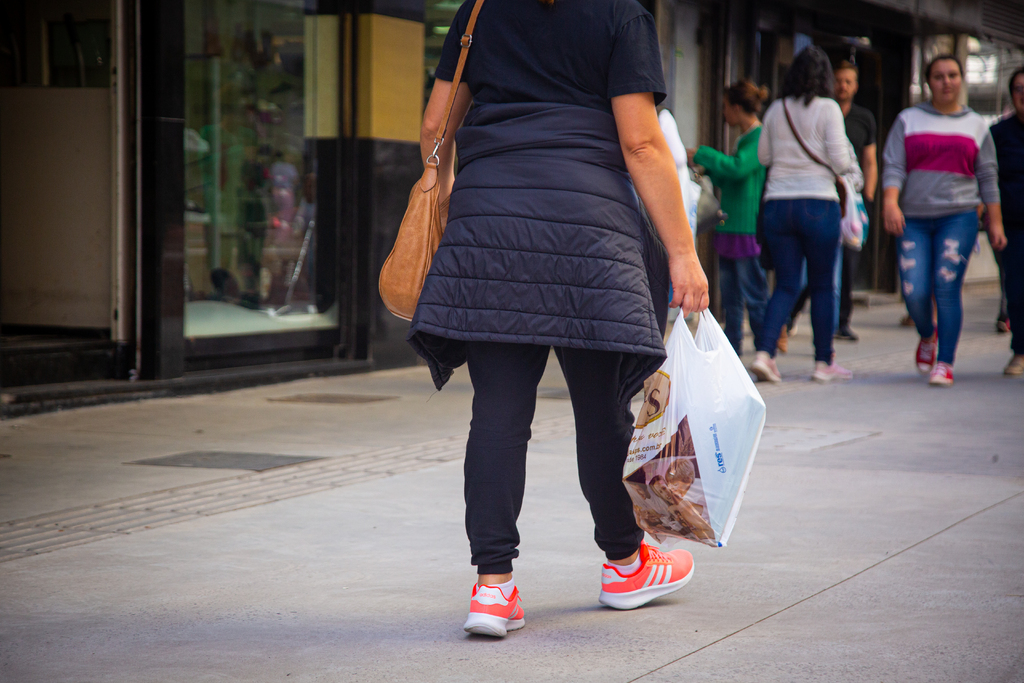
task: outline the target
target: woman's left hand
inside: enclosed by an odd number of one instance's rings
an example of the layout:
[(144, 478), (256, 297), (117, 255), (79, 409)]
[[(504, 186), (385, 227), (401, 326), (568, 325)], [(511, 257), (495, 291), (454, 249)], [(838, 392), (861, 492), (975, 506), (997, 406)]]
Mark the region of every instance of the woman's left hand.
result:
[(709, 305), (708, 282), (705, 274), (695, 252), (691, 251), (687, 254), (669, 259), (669, 268), (673, 294), (669, 307), (680, 308), (680, 312), (684, 316), (707, 309)]
[(699, 148), (687, 148), (686, 150), (688, 162), (692, 164), (695, 156)]
[(1006, 247), (1007, 240), (1002, 222), (990, 220), (988, 228), (988, 237), (993, 250), (1000, 251)]

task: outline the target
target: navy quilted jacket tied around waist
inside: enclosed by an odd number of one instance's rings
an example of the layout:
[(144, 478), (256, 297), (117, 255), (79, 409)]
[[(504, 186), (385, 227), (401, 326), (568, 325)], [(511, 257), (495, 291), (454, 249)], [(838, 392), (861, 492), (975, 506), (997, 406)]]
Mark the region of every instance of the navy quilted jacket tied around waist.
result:
[(453, 188), (446, 230), (427, 277), (407, 339), (427, 362), (438, 390), (466, 359), (465, 341), (513, 342), (623, 352), (623, 366), (620, 370), (620, 400), (629, 400), (666, 358), (662, 340), (668, 301), (668, 269), (664, 248), (644, 218), (623, 158), (613, 117), (605, 112), (578, 106), (527, 103), (482, 105), (472, 109), (456, 137), (460, 169)]

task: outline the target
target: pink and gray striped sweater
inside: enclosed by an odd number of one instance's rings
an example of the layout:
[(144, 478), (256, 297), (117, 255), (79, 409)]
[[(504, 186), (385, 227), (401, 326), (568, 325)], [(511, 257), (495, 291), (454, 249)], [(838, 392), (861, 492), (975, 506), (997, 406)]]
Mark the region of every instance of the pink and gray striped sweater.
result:
[(888, 135), (883, 155), (882, 186), (901, 188), (900, 204), (907, 217), (930, 218), (960, 213), (973, 209), (980, 203), (996, 203), (1000, 201), (998, 185), (998, 167), (995, 147), (985, 120), (968, 107), (952, 115), (943, 114), (926, 102), (904, 110), (900, 113)]

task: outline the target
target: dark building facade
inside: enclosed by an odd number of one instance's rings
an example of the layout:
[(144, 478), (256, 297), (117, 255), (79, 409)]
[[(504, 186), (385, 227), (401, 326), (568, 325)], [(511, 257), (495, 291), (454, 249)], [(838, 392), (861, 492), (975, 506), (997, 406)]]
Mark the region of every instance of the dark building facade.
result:
[[(96, 395), (153, 395), (410, 364), (416, 360), (404, 340), (408, 324), (386, 312), (377, 293), (377, 274), (394, 241), (410, 188), (420, 174), (418, 126), (445, 35), (459, 0), (4, 0), (0, 9), (0, 253), (0, 389), (6, 415), (91, 401)], [(968, 62), (969, 104), (995, 117), (1008, 103), (999, 93), (1024, 44), (1024, 4), (1008, 0), (893, 0), (826, 2), (818, 0), (644, 0), (658, 23), (671, 108), (685, 144), (729, 148), (732, 141), (721, 115), (721, 96), (728, 83), (746, 76), (777, 91), (794, 54), (810, 42), (821, 45), (835, 60), (852, 59), (862, 70), (858, 102), (873, 110), (882, 140), (898, 111), (923, 96), (920, 67), (936, 51), (954, 50)], [(866, 248), (859, 284), (866, 289), (894, 291), (896, 274), (892, 241), (875, 229)], [(714, 283), (717, 263), (709, 239), (701, 238), (700, 255)]]

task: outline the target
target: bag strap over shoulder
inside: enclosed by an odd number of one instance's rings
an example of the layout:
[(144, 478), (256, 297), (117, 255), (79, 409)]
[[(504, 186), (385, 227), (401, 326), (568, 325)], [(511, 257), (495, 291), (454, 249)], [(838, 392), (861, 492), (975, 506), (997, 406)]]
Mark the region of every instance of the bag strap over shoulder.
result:
[(831, 166), (812, 152), (804, 142), (795, 127), (784, 98), (783, 97), (782, 103), (788, 125), (795, 138), (803, 150), (812, 160), (828, 169), (838, 181), (839, 177)]
[(436, 167), (439, 163), (437, 153), (439, 148), (443, 144), (455, 98), (460, 84), (465, 63), (468, 56), (469, 49), (472, 44), (475, 25), (484, 0), (476, 0), (467, 24), (466, 30), (460, 39), (461, 49), (451, 88), (442, 117), (441, 123), (434, 137), (434, 151), (427, 157), (426, 164)]

